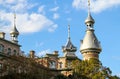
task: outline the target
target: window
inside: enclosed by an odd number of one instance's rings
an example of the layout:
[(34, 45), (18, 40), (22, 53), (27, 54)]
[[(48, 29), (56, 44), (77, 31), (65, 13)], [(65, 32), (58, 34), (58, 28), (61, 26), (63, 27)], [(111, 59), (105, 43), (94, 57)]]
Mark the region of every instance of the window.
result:
[(49, 68), (56, 68), (56, 62), (54, 61), (50, 61), (49, 64)]
[(15, 49), (13, 52), (13, 55), (17, 55), (17, 53)]
[(8, 52), (7, 55), (11, 55), (11, 50), (12, 49), (8, 48)]
[(0, 53), (4, 52), (4, 47), (1, 43), (0, 46)]
[(62, 64), (64, 63), (60, 62), (59, 64), (60, 66), (60, 70), (62, 68)]
[(71, 68), (71, 61), (68, 61), (68, 68)]
[(2, 63), (0, 63), (0, 70), (2, 70)]

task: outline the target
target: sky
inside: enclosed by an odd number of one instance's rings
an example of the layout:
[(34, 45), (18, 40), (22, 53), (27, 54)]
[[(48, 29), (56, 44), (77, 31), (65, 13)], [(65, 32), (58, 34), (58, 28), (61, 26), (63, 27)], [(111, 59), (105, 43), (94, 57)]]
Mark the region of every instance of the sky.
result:
[[(87, 17), (88, 9), (87, 2), (89, 1), (85, 0), (0, 0), (0, 31), (2, 31), (6, 33), (6, 39), (10, 40), (10, 34), (9, 36), (10, 31), (14, 24), (14, 13), (16, 13), (16, 26), (20, 33), (19, 38), (18, 36), (19, 43), (22, 47), (21, 46), (21, 50), (25, 52), (25, 54), (28, 54), (30, 50), (34, 50), (35, 51), (37, 56), (43, 56), (47, 53), (51, 53), (56, 50), (59, 51), (59, 56), (63, 56), (62, 48), (61, 47), (65, 45), (67, 41), (68, 35), (68, 25), (70, 25), (70, 35), (73, 45), (77, 47), (77, 51), (76, 54), (81, 60), (82, 56), (79, 50), (80, 46), (80, 41), (84, 38), (86, 27), (85, 22), (84, 22)], [(91, 14), (95, 21), (94, 27), (96, 36), (101, 43), (102, 51), (100, 54), (100, 61), (102, 62), (103, 66), (109, 67), (112, 71), (113, 75), (118, 75), (120, 76), (120, 29), (120, 0), (91, 0), (90, 7)]]

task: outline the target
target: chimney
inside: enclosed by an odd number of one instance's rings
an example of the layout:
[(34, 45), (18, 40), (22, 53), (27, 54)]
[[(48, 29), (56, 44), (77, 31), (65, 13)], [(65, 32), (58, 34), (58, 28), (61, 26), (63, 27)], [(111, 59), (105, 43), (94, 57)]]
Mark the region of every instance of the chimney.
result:
[(4, 32), (0, 32), (0, 38), (4, 39), (5, 37), (5, 33)]
[(31, 50), (29, 54), (30, 58), (35, 58), (35, 51)]
[(53, 55), (54, 53), (54, 55), (58, 55), (58, 51), (54, 51)]

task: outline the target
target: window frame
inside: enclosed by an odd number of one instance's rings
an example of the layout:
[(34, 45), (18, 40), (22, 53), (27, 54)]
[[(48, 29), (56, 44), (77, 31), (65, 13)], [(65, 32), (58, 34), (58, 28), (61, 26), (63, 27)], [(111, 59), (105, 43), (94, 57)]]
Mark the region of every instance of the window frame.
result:
[(4, 51), (4, 45), (0, 44), (0, 53), (3, 53)]

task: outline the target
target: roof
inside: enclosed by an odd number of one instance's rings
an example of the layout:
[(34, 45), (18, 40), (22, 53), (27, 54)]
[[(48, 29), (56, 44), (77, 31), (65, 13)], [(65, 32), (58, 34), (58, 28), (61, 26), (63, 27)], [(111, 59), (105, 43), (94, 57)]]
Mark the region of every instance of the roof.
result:
[(65, 46), (62, 46), (63, 53), (64, 52), (66, 51), (75, 52), (77, 49), (72, 43), (70, 39), (71, 38), (69, 38)]
[(11, 29), (10, 34), (18, 34), (19, 36), (19, 32), (16, 27), (15, 25), (12, 30)]
[(0, 38), (0, 40), (4, 41), (11, 44), (21, 47), (21, 45), (17, 44), (5, 39)]
[[(101, 48), (100, 43), (94, 33), (94, 30), (88, 30), (87, 29), (86, 34), (84, 38), (81, 42), (81, 45), (80, 50), (83, 54), (84, 50), (86, 52), (87, 51), (92, 51), (101, 52), (102, 49)], [(89, 49), (90, 50), (88, 50), (88, 49)]]
[(88, 13), (88, 17), (86, 18), (85, 23), (92, 22), (94, 25), (95, 22), (90, 13)]

